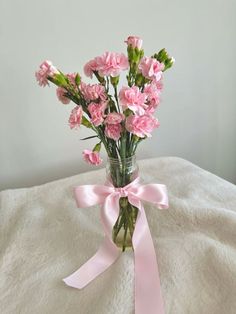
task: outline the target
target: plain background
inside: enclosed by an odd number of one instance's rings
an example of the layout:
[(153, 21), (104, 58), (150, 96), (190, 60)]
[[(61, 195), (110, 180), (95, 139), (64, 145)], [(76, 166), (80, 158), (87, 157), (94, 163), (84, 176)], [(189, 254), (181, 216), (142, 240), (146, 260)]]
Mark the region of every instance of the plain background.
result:
[(158, 116), (161, 126), (154, 134), (152, 139), (144, 142), (138, 152), (138, 158), (165, 156), (180, 156), (232, 182), (236, 183), (236, 100), (236, 76), (235, 65), (236, 43), (235, 39), (236, 23), (236, 1), (218, 0), (143, 1), (139, 0), (101, 1), (24, 0), (18, 1), (0, 0), (0, 189), (30, 186), (94, 169), (83, 162), (81, 153), (84, 148), (92, 148), (95, 142), (83, 142), (79, 139), (92, 134), (83, 128), (78, 132), (70, 130), (67, 123), (69, 114), (74, 105), (65, 106), (57, 101), (54, 86), (42, 89), (37, 85), (34, 74), (40, 63), (45, 59), (49, 59), (65, 73), (78, 71), (83, 75), (82, 69), (85, 62), (107, 50), (111, 51), (126, 52), (126, 46), (123, 41), (130, 35), (138, 35), (143, 38), (146, 55), (150, 55), (164, 47), (175, 57), (176, 61), (174, 68), (165, 73), (164, 90)]

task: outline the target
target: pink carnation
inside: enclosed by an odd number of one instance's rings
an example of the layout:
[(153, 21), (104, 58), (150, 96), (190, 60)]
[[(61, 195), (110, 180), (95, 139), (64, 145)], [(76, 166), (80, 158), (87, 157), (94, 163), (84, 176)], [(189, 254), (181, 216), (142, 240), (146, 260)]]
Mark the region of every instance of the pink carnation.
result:
[(119, 97), (121, 104), (124, 108), (124, 109), (128, 108), (134, 112), (135, 113), (141, 115), (145, 113), (145, 108), (146, 110), (147, 106), (145, 103), (146, 99), (146, 95), (145, 93), (141, 93), (138, 87), (137, 86), (133, 86), (131, 87), (122, 87), (121, 91), (120, 89)]
[(86, 84), (83, 82), (81, 82), (80, 87), (80, 89), (85, 99), (88, 101), (99, 99), (102, 100), (106, 100), (107, 98), (104, 86), (100, 84), (96, 84), (90, 85), (92, 84)]
[(158, 121), (154, 116), (147, 114), (140, 116), (134, 115), (130, 115), (126, 120), (126, 129), (130, 132), (136, 135), (141, 138), (146, 137), (151, 137), (151, 134), (153, 130), (159, 126), (159, 122)]
[(101, 164), (102, 160), (99, 155), (99, 152), (95, 151), (91, 151), (86, 149), (86, 150), (83, 151), (83, 156), (85, 161), (88, 163), (93, 165), (97, 165)]
[(160, 100), (160, 93), (155, 84), (151, 83), (153, 84), (150, 84), (146, 85), (144, 89), (144, 93), (147, 95), (148, 105), (147, 110), (146, 108), (146, 113), (154, 113), (154, 112), (156, 108), (159, 104)]
[(143, 41), (140, 37), (134, 36), (129, 36), (125, 42), (126, 43), (134, 48), (136, 48), (141, 49)]
[(64, 95), (67, 93), (66, 89), (62, 88), (63, 87), (59, 87), (56, 89), (56, 93), (59, 100), (64, 104), (69, 104), (70, 101), (71, 100)]
[(156, 80), (152, 81), (156, 86), (157, 89), (160, 93), (163, 89), (163, 83), (162, 78), (158, 81), (154, 81)]
[(69, 80), (70, 83), (74, 88), (78, 87), (76, 85), (75, 78), (77, 74), (78, 73), (69, 73), (66, 75)]
[(144, 77), (149, 79), (158, 81), (160, 80), (162, 76), (162, 72), (164, 68), (164, 64), (162, 63), (161, 63), (154, 58), (153, 58), (146, 57), (142, 58), (140, 63), (139, 65), (139, 69)]
[(124, 118), (124, 115), (119, 113), (113, 112), (111, 113), (109, 113), (106, 118), (105, 121), (106, 124), (114, 124), (112, 125), (120, 123)]
[(109, 52), (105, 52), (104, 54), (95, 58), (96, 68), (100, 76), (107, 76), (118, 77), (122, 70), (127, 70), (129, 66), (128, 58), (122, 53)]
[(39, 85), (44, 87), (47, 85), (49, 85), (48, 81), (48, 77), (51, 76), (52, 76), (57, 73), (59, 73), (59, 72), (56, 68), (52, 63), (51, 61), (46, 60), (40, 65), (40, 69), (37, 71), (35, 73), (36, 78), (39, 84)]
[(88, 107), (88, 110), (91, 116), (91, 123), (92, 123), (96, 126), (98, 126), (102, 124), (104, 120), (104, 112), (107, 106), (107, 102), (103, 102), (99, 103), (90, 103)]
[(119, 124), (106, 124), (105, 130), (105, 134), (107, 137), (112, 139), (116, 141), (119, 140), (121, 133), (122, 129), (121, 124), (117, 123)]
[(93, 72), (97, 70), (97, 64), (94, 58), (93, 60), (91, 60), (85, 64), (84, 69), (84, 71), (85, 75), (91, 78), (92, 78), (93, 74)]
[(71, 112), (69, 119), (69, 124), (71, 129), (78, 128), (80, 127), (82, 119), (83, 113), (82, 107), (80, 106), (76, 106)]

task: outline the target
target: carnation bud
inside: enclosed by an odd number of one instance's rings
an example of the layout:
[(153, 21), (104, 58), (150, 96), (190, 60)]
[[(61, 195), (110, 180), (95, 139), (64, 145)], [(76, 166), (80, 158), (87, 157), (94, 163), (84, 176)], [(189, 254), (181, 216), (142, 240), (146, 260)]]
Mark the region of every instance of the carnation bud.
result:
[(142, 59), (144, 55), (144, 50), (142, 50), (144, 49), (140, 50), (140, 59)]
[(162, 63), (164, 63), (165, 66), (164, 71), (171, 67), (172, 67), (173, 64), (175, 60), (174, 59), (174, 58), (169, 57), (169, 56), (166, 50), (165, 49), (164, 47), (162, 50), (161, 50), (156, 54), (154, 54), (154, 58), (158, 61)]
[(166, 60), (164, 64), (165, 64), (165, 68), (164, 71), (170, 68), (171, 68), (175, 61), (175, 60), (172, 56), (172, 58)]
[(101, 142), (98, 143), (98, 145), (97, 143), (93, 149), (93, 152), (100, 152), (101, 148)]
[(110, 80), (111, 78), (111, 83), (113, 86), (117, 86), (119, 82), (119, 76), (113, 77), (111, 75)]
[(134, 143), (137, 143), (140, 139), (141, 138), (136, 135), (133, 135), (133, 139)]
[(129, 62), (132, 67), (132, 64), (138, 64), (140, 60), (143, 56), (144, 55), (144, 51), (143, 50), (136, 47), (133, 47), (129, 45), (127, 48)]
[(128, 46), (127, 49), (129, 62), (130, 61), (134, 60), (133, 59), (134, 50), (132, 46)]
[(77, 73), (75, 77), (75, 82), (77, 86), (79, 86), (81, 81), (81, 78), (79, 74)]
[(128, 46), (139, 49), (140, 50), (142, 46), (143, 41), (140, 37), (136, 36), (129, 36), (125, 42), (125, 44), (126, 42)]
[(162, 49), (156, 54), (154, 54), (154, 58), (160, 62), (163, 62), (164, 63), (166, 59), (170, 58), (169, 57), (164, 47), (163, 49)]
[(89, 122), (87, 118), (83, 116), (82, 119), (81, 124), (88, 128), (92, 128), (92, 124)]
[(53, 77), (48, 77), (48, 80), (52, 81), (54, 84), (60, 87), (66, 87), (68, 83), (68, 80), (62, 72), (61, 72), (54, 74)]
[(135, 83), (136, 86), (141, 87), (142, 86), (144, 82), (144, 78), (142, 74), (140, 73), (139, 72), (136, 76)]
[(123, 113), (124, 113), (125, 117), (127, 117), (132, 114), (133, 114), (133, 110), (132, 112), (128, 107)]

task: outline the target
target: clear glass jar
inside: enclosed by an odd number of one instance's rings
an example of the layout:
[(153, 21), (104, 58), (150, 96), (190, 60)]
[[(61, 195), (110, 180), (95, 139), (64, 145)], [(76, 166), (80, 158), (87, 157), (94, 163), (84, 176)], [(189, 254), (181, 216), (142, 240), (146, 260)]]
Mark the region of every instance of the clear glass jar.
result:
[[(129, 202), (127, 197), (120, 197), (120, 207), (119, 216), (113, 228), (113, 235), (112, 233), (113, 242), (124, 251), (127, 248), (132, 248), (132, 238), (138, 213), (138, 209), (131, 204)], [(107, 179), (110, 180), (115, 187), (123, 187), (127, 185), (131, 182), (138, 177), (138, 166), (136, 160), (136, 155), (124, 159), (108, 158), (106, 169)]]

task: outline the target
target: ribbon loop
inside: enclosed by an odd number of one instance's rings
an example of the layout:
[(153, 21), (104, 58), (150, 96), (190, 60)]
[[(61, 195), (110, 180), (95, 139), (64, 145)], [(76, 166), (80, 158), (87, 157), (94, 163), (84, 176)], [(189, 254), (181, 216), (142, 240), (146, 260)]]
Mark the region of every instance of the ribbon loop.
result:
[(154, 204), (161, 209), (168, 208), (168, 198), (165, 184), (153, 184), (141, 185), (138, 177), (134, 181), (122, 188), (116, 188), (109, 182), (105, 185), (84, 185), (75, 188), (75, 196), (78, 207), (88, 207), (99, 204), (102, 204), (101, 218), (105, 234), (105, 240), (95, 255), (91, 258), (78, 270), (63, 280), (69, 286), (76, 288), (81, 289), (112, 265), (120, 255), (121, 251), (117, 247), (112, 240), (112, 230), (119, 214), (119, 199), (122, 197), (128, 197), (129, 202), (140, 210), (139, 211), (132, 240), (135, 262), (135, 314), (164, 314), (164, 308), (161, 294), (158, 268), (156, 258), (155, 250), (145, 213), (141, 200), (147, 201)]

